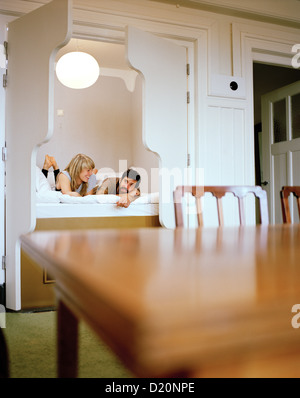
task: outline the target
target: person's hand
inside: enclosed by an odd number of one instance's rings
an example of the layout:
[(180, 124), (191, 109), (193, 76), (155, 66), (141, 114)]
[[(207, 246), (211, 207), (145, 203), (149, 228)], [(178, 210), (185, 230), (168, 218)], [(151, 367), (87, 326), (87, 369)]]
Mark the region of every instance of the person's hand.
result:
[(131, 202), (130, 197), (126, 194), (122, 195), (120, 195), (120, 200), (115, 204), (119, 207), (123, 207), (128, 208), (128, 206), (129, 206)]

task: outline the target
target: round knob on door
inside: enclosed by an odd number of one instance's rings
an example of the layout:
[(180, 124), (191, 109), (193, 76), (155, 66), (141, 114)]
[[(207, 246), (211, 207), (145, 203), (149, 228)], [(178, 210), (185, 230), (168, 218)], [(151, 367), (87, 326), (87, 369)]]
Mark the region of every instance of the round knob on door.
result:
[(260, 184), (264, 186), (265, 186), (269, 184), (269, 181), (264, 181)]

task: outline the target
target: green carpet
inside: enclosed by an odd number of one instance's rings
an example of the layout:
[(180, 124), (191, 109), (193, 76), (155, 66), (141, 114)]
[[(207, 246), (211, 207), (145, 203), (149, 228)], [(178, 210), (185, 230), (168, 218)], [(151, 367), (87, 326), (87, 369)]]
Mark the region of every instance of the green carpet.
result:
[[(48, 311), (46, 312), (20, 313), (12, 313), (8, 312), (6, 315), (6, 328), (2, 329), (4, 333), (9, 355), (9, 370), (11, 378), (57, 378), (56, 351), (56, 311)], [(108, 348), (94, 333), (86, 324), (80, 321), (79, 332), (79, 361), (78, 378), (126, 378), (133, 376), (123, 366)]]

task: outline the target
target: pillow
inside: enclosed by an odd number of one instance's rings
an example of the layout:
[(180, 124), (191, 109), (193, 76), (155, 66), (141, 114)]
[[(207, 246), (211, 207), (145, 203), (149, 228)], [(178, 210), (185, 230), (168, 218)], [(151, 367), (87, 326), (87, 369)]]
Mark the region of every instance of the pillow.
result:
[(106, 194), (104, 195), (95, 195), (95, 196), (97, 203), (108, 204), (113, 204), (117, 203), (120, 199), (120, 197), (116, 195), (110, 194)]
[(113, 203), (113, 204), (119, 201), (119, 197), (115, 195), (89, 195), (82, 197), (78, 197), (67, 195), (63, 195), (63, 193), (60, 197), (60, 202), (63, 203), (73, 204), (75, 203), (80, 204), (84, 204), (105, 203)]
[(159, 192), (154, 192), (156, 193), (144, 194), (142, 193), (140, 197), (139, 197), (134, 201), (131, 203), (131, 207), (133, 205), (143, 204), (154, 203), (159, 203)]
[(49, 183), (44, 175), (38, 166), (36, 166), (36, 192), (38, 192), (38, 193), (51, 191), (51, 187)]

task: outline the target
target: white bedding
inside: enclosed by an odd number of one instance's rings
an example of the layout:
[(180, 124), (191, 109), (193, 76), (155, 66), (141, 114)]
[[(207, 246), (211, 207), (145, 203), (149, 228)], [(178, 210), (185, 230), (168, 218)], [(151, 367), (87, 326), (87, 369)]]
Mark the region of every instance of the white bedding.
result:
[(91, 204), (88, 206), (85, 204), (63, 204), (55, 203), (49, 204), (41, 203), (36, 206), (36, 217), (40, 219), (45, 218), (60, 218), (83, 217), (109, 217), (147, 216), (158, 215), (158, 204), (142, 204), (138, 206), (129, 206), (129, 208), (120, 208), (115, 205), (109, 204)]
[(115, 195), (91, 195), (83, 197), (73, 197), (68, 195), (64, 195), (59, 192), (51, 191), (37, 193), (36, 218), (52, 218), (75, 217), (96, 217), (129, 216), (159, 215), (158, 193), (142, 194), (140, 198), (136, 199), (128, 208), (121, 208), (115, 205), (119, 199), (119, 197)]
[(159, 215), (159, 196), (158, 192), (154, 193), (144, 194), (133, 202), (132, 202), (128, 208), (121, 208), (115, 205), (120, 198), (116, 195), (91, 195), (83, 197), (73, 197), (53, 190), (53, 189), (38, 167), (37, 166), (36, 179), (36, 218), (53, 218), (76, 217), (101, 217), (132, 216)]

